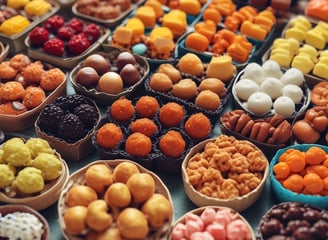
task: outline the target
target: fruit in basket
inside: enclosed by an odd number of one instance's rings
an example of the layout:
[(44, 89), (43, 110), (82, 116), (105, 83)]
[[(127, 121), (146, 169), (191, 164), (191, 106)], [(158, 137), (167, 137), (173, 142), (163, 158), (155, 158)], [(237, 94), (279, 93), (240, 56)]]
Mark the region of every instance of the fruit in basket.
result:
[(57, 129), (57, 134), (59, 138), (65, 139), (69, 142), (75, 142), (81, 139), (85, 136), (86, 132), (85, 126), (81, 120), (78, 116), (72, 113), (67, 113), (60, 122)]
[(139, 209), (133, 208), (124, 208), (126, 209), (122, 210), (118, 216), (117, 221), (117, 226), (121, 234), (124, 238), (135, 239), (143, 239), (148, 235), (149, 231), (148, 221), (147, 221), (146, 217)]
[(65, 41), (69, 40), (70, 38), (74, 36), (75, 32), (74, 29), (69, 26), (63, 26), (59, 28), (57, 32), (57, 37), (62, 40)]
[(34, 47), (42, 47), (44, 44), (49, 38), (49, 33), (47, 29), (43, 27), (38, 27), (38, 26), (34, 28), (33, 28), (29, 34), (29, 38), (30, 44)]
[(91, 42), (90, 42), (85, 34), (81, 33), (73, 36), (69, 39), (68, 46), (69, 53), (75, 56), (79, 55), (89, 48), (91, 44)]
[(58, 15), (54, 15), (48, 18), (44, 21), (43, 26), (49, 31), (53, 33), (56, 33), (60, 27), (64, 26), (65, 22), (64, 18), (62, 16)]
[(65, 49), (65, 45), (63, 41), (57, 38), (53, 38), (46, 41), (43, 46), (43, 50), (47, 53), (51, 54), (52, 55), (59, 56), (59, 57), (63, 56)]
[(73, 206), (75, 207), (71, 207), (66, 210), (63, 217), (67, 231), (73, 234), (77, 234), (82, 232), (87, 229), (86, 219), (88, 210), (87, 211), (87, 207), (83, 206)]
[(86, 185), (76, 184), (70, 188), (65, 197), (65, 203), (70, 207), (78, 206), (82, 206), (86, 207), (93, 201), (98, 199), (97, 192), (92, 188)]
[(143, 204), (142, 208), (142, 212), (146, 215), (147, 219), (152, 227), (159, 228), (163, 226), (168, 219), (172, 216), (173, 210), (171, 204), (168, 199), (161, 194), (155, 193)]

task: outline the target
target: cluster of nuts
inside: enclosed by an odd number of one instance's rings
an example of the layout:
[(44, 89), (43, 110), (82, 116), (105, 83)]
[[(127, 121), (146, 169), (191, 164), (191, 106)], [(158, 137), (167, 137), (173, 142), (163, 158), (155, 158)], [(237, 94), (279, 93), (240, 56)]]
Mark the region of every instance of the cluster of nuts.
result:
[(291, 136), (291, 124), (285, 119), (281, 116), (276, 114), (268, 118), (252, 119), (252, 117), (243, 110), (237, 109), (230, 112), (225, 113), (221, 118), (221, 123), (224, 127), (242, 135), (249, 138), (260, 142), (264, 142), (270, 144), (285, 144), (290, 140)]
[(69, 187), (64, 198), (64, 206), (62, 218), (67, 233), (73, 235), (86, 234), (86, 239), (144, 239), (149, 235), (161, 229), (168, 221), (172, 219), (173, 209), (172, 205), (167, 196), (164, 195), (151, 174), (147, 172), (143, 172), (137, 165), (129, 161), (123, 161), (118, 163), (115, 167), (110, 166), (102, 162), (95, 163), (87, 167), (85, 172), (82, 173), (83, 182), (76, 183)]
[(225, 199), (230, 199), (245, 195), (259, 186), (263, 178), (264, 171), (267, 166), (267, 162), (266, 158), (261, 151), (248, 141), (240, 141), (231, 136), (221, 135), (212, 142), (206, 144), (203, 152), (198, 153), (191, 158), (186, 166), (186, 170), (190, 184), (194, 186), (196, 190), (205, 195), (216, 198)]

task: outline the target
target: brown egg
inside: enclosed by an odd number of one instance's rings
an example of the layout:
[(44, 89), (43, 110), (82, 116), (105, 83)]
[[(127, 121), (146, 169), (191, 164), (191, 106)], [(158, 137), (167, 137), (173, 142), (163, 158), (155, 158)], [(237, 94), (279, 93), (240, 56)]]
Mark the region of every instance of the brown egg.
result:
[(173, 84), (171, 80), (166, 74), (162, 73), (154, 73), (151, 77), (150, 81), (150, 85), (151, 89), (152, 89), (159, 92), (167, 92), (171, 90), (173, 85)]
[(207, 90), (211, 90), (217, 94), (221, 97), (225, 96), (226, 94), (227, 90), (225, 87), (225, 86), (224, 82), (217, 78), (205, 78), (207, 79), (202, 80), (199, 86), (199, 91)]
[(221, 101), (219, 96), (217, 94), (210, 90), (202, 90), (197, 96), (195, 100), (195, 104), (200, 107), (209, 110), (214, 111), (218, 109), (220, 105)]
[(313, 128), (311, 126), (307, 121), (303, 120), (300, 120), (295, 122), (292, 128), (292, 131), (295, 137), (300, 141), (304, 143), (313, 143), (317, 142), (320, 137), (320, 133)]
[(177, 83), (173, 85), (172, 92), (173, 95), (180, 98), (187, 100), (189, 100), (196, 96), (197, 92), (197, 86), (195, 82), (191, 79), (187, 78), (181, 80)]
[(107, 72), (100, 77), (98, 84), (98, 89), (99, 91), (111, 94), (118, 94), (122, 92), (123, 90), (123, 81), (120, 75), (115, 72)]

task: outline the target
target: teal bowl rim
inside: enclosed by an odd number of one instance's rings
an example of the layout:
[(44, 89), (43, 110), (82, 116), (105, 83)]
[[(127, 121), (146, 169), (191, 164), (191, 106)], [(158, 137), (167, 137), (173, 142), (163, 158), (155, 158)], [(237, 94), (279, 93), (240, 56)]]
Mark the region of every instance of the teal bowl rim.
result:
[(325, 209), (328, 209), (328, 196), (316, 196), (293, 192), (283, 187), (279, 181), (275, 177), (273, 171), (273, 167), (277, 162), (279, 158), (282, 154), (284, 152), (288, 149), (297, 149), (303, 151), (305, 151), (311, 147), (316, 146), (322, 148), (328, 155), (328, 146), (317, 144), (294, 144), (287, 147), (278, 150), (272, 159), (270, 163), (269, 170), (269, 176), (271, 184), (271, 187), (274, 193), (276, 198), (281, 202), (289, 201), (293, 201), (307, 204), (316, 206), (317, 207)]

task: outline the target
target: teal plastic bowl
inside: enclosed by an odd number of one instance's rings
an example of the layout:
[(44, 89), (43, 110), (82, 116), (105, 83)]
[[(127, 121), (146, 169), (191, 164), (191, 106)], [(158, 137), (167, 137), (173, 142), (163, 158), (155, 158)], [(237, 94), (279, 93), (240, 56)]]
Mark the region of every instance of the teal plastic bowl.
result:
[(272, 190), (275, 196), (279, 202), (293, 202), (291, 201), (298, 202), (308, 204), (324, 209), (328, 209), (328, 196), (318, 196), (303, 194), (299, 194), (291, 191), (285, 188), (275, 177), (273, 171), (273, 166), (278, 162), (279, 158), (286, 150), (291, 149), (297, 149), (303, 151), (307, 150), (313, 146), (317, 146), (323, 149), (328, 154), (328, 147), (323, 145), (315, 144), (295, 144), (278, 150), (270, 162), (269, 175)]

